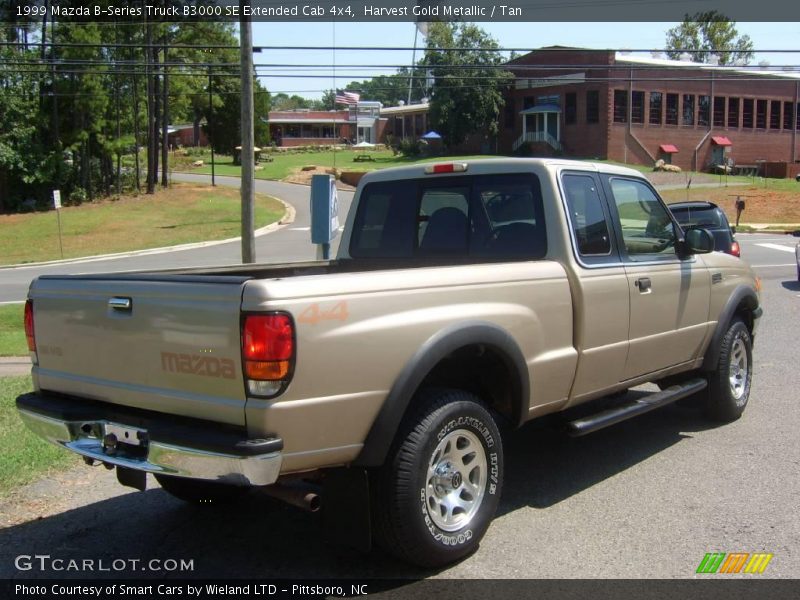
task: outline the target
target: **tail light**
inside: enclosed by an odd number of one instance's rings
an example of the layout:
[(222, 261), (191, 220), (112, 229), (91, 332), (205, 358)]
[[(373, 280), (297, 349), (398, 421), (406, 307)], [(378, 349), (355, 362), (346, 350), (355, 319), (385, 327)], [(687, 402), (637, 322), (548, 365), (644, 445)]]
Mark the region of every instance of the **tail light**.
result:
[(448, 173), (465, 172), (468, 167), (468, 163), (443, 163), (439, 164), (429, 165), (425, 167), (424, 172), (427, 174), (439, 174)]
[(739, 243), (737, 241), (733, 241), (731, 245), (730, 254), (734, 256), (739, 257), (741, 252)]
[(242, 331), (242, 347), (243, 367), (248, 391), (251, 395), (269, 397), (279, 394), (289, 382), (293, 372), (295, 353), (295, 335), (293, 321), (289, 315), (280, 313), (249, 315), (245, 316)]
[(29, 298), (26, 302), (24, 312), (24, 326), (29, 352), (36, 352), (36, 346), (34, 328), (33, 301)]

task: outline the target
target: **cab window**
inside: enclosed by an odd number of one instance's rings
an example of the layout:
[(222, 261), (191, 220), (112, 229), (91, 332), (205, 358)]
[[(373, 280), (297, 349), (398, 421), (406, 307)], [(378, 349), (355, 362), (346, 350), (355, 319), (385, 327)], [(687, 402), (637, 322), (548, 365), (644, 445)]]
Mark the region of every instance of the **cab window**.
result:
[(610, 178), (609, 183), (614, 204), (618, 214), (624, 250), (630, 260), (638, 261), (657, 260), (663, 258), (675, 258), (677, 233), (671, 215), (649, 186), (640, 181), (621, 178)]
[(562, 183), (578, 252), (583, 256), (607, 256), (611, 254), (611, 246), (609, 230), (598, 189), (594, 178), (590, 175), (567, 174), (562, 177)]

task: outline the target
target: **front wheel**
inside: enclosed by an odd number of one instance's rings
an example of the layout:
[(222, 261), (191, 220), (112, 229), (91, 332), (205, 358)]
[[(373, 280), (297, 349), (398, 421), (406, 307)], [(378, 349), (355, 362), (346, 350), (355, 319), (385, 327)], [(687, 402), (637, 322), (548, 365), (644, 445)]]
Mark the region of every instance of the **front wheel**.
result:
[(387, 551), (408, 562), (425, 567), (438, 567), (457, 561), (475, 550), (494, 516), (499, 501), (503, 475), (503, 455), (500, 434), (493, 418), (476, 396), (461, 390), (431, 390), (424, 393), (418, 411), (404, 422), (392, 447), (387, 462), (375, 475), (372, 491), (372, 509), (376, 541)]
[(717, 366), (709, 375), (709, 390), (706, 411), (711, 418), (721, 421), (732, 421), (738, 419), (744, 411), (748, 401), (751, 387), (753, 366), (752, 355), (752, 341), (749, 330), (741, 320), (734, 319), (722, 339)]

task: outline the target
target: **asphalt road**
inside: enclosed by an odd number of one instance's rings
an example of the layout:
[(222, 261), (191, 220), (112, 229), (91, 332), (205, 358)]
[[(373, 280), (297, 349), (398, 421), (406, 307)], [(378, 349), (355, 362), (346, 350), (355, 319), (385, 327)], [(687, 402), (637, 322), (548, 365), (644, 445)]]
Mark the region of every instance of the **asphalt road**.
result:
[(769, 552), (775, 554), (762, 578), (795, 578), (800, 571), (800, 521), (798, 514), (800, 455), (800, 413), (797, 409), (797, 341), (800, 337), (800, 291), (791, 252), (773, 246), (793, 247), (795, 240), (781, 236), (741, 235), (743, 254), (762, 276), (764, 314), (756, 337), (754, 382), (748, 409), (741, 420), (721, 427), (709, 423), (691, 407), (671, 406), (583, 438), (571, 439), (562, 434), (555, 422), (535, 422), (507, 437), (505, 486), (499, 512), (477, 554), (442, 572), (421, 571), (396, 562), (377, 551), (367, 556), (325, 542), (320, 518), (256, 494), (234, 510), (218, 511), (187, 507), (156, 487), (140, 493), (118, 486), (112, 471), (82, 466), (76, 458), (76, 468), (23, 489), (4, 501), (0, 516), (0, 577), (81, 577), (88, 573), (16, 569), (17, 555), (47, 554), (54, 558), (103, 559), (106, 565), (121, 559), (193, 559), (193, 572), (173, 573), (141, 571), (141, 563), (120, 572), (90, 573), (92, 577), (339, 577), (530, 578), (691, 578), (706, 552)]

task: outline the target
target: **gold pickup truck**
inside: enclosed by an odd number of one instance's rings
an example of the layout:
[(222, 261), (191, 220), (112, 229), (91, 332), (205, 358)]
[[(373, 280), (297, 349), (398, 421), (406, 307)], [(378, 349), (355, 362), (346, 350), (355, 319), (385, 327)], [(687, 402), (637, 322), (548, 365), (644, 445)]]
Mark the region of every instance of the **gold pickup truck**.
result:
[[(425, 566), (447, 565), (476, 549), (496, 512), (504, 477), (502, 432), (538, 417), (584, 404), (582, 416), (566, 421), (569, 433), (580, 436), (689, 396), (702, 403), (711, 418), (728, 422), (743, 414), (751, 390), (753, 337), (760, 314), (759, 282), (746, 262), (713, 251), (713, 237), (703, 229), (682, 230), (646, 178), (632, 169), (566, 160), (506, 159), (419, 165), (370, 173), (359, 182), (335, 261), (100, 275), (40, 277), (31, 284), (25, 317), (35, 391), (16, 401), (22, 418), (39, 436), (83, 456), (87, 463), (116, 467), (120, 483), (143, 489), (150, 472), (167, 492), (187, 501), (222, 503), (259, 486), (268, 493), (315, 510), (321, 501), (331, 528), (365, 548), (372, 539), (398, 557)], [(648, 381), (662, 389), (631, 400), (620, 392)], [(616, 401), (592, 409), (591, 401), (613, 395)]]

